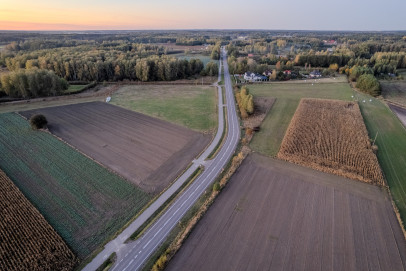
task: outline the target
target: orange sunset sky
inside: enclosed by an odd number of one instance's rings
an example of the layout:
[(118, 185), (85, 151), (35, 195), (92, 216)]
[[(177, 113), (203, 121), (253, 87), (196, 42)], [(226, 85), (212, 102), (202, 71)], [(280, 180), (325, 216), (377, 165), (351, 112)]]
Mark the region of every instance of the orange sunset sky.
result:
[(306, 1), (298, 0), (283, 1), (269, 0), (234, 1), (228, 0), (209, 0), (203, 1), (169, 0), (117, 0), (113, 1), (99, 0), (72, 0), (68, 1), (54, 0), (0, 0), (0, 30), (114, 30), (159, 29), (294, 29), (335, 30), (406, 30), (406, 22), (403, 14), (406, 9), (406, 0), (386, 0), (383, 7), (383, 2), (376, 0), (342, 0), (338, 2), (331, 2), (323, 0), (310, 0)]

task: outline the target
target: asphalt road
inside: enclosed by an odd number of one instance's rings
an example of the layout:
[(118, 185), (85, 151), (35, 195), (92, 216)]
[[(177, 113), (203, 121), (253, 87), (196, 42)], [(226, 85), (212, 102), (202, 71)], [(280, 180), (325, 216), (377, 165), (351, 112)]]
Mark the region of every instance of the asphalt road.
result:
[[(165, 198), (160, 198), (149, 208), (115, 239), (108, 243), (103, 251), (92, 260), (83, 270), (96, 270), (112, 252), (117, 252), (117, 259), (115, 265), (110, 269), (115, 271), (134, 270), (139, 270), (151, 255), (162, 243), (171, 231), (184, 215), (196, 201), (213, 182), (223, 169), (232, 156), (238, 143), (240, 136), (240, 129), (235, 107), (235, 103), (230, 76), (228, 70), (226, 51), (222, 48), (222, 60), (224, 68), (224, 73), (226, 97), (227, 117), (228, 128), (225, 141), (215, 158), (209, 161), (204, 161), (215, 147), (222, 134), (223, 121), (222, 114), (219, 114), (219, 128), (215, 138), (212, 143), (204, 153), (198, 158), (184, 175), (183, 181), (179, 180), (162, 195), (173, 193), (177, 190), (176, 186), (180, 187), (190, 174), (200, 165), (204, 165), (205, 169), (201, 174), (178, 198), (143, 235), (142, 237), (135, 241), (124, 243), (128, 238), (157, 208), (166, 201)], [(222, 106), (222, 101), (221, 88), (219, 88), (219, 105)]]

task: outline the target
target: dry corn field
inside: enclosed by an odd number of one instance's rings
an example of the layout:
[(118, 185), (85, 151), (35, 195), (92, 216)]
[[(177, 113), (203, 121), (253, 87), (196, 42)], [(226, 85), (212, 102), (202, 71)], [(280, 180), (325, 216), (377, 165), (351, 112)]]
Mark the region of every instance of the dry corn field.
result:
[(75, 256), (62, 239), (48, 223), (35, 207), (30, 203), (4, 172), (0, 171), (0, 253), (0, 270), (72, 270), (77, 261)]
[(302, 99), (294, 115), (283, 140), (281, 147), (277, 156), (281, 159), (298, 164), (310, 167), (314, 169), (338, 175), (357, 180), (380, 185), (384, 185), (384, 179), (377, 158), (372, 149), (366, 128), (357, 103), (351, 102), (333, 100), (311, 99)]

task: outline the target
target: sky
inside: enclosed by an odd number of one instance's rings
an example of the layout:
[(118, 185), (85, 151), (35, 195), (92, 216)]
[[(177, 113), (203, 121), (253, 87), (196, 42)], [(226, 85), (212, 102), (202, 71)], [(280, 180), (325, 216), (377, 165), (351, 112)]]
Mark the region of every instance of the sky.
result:
[(281, 30), (358, 30), (363, 31), (406, 30), (406, 0), (341, 0), (337, 1), (321, 0), (258, 0), (243, 1), (239, 0), (170, 0), (33, 0), (0, 0), (0, 30), (114, 30), (187, 29), (258, 29)]

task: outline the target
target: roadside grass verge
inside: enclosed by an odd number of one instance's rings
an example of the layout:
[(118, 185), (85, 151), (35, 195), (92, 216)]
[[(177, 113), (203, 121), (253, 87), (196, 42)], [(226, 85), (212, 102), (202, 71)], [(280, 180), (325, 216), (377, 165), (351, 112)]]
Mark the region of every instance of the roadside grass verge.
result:
[(292, 118), (301, 98), (319, 98), (345, 100), (351, 100), (352, 90), (347, 83), (316, 83), (308, 81), (303, 83), (281, 83), (263, 84), (249, 85), (249, 90), (254, 96), (261, 97), (268, 97), (277, 98), (270, 111), (262, 123), (260, 131), (256, 132), (250, 144), (252, 150), (272, 157), (276, 156), (279, 150), (282, 141), (291, 119)]
[(106, 271), (110, 269), (114, 264), (117, 258), (115, 251), (114, 253), (112, 253), (100, 267), (95, 270), (97, 271)]
[[(360, 107), (370, 138), (374, 139), (376, 135), (376, 144), (378, 148), (377, 156), (389, 186), (391, 194), (400, 214), (401, 219), (404, 224), (406, 217), (406, 136), (406, 130), (399, 120), (389, 108), (379, 100), (365, 94), (354, 91), (354, 96), (358, 98)], [(368, 101), (372, 98), (372, 102)], [(363, 100), (367, 101), (364, 104)]]
[(120, 88), (112, 97), (111, 103), (125, 108), (181, 125), (197, 131), (204, 132), (211, 131), (217, 126), (217, 114), (216, 107), (217, 101), (216, 97), (217, 89), (210, 86), (171, 85), (128, 85)]

